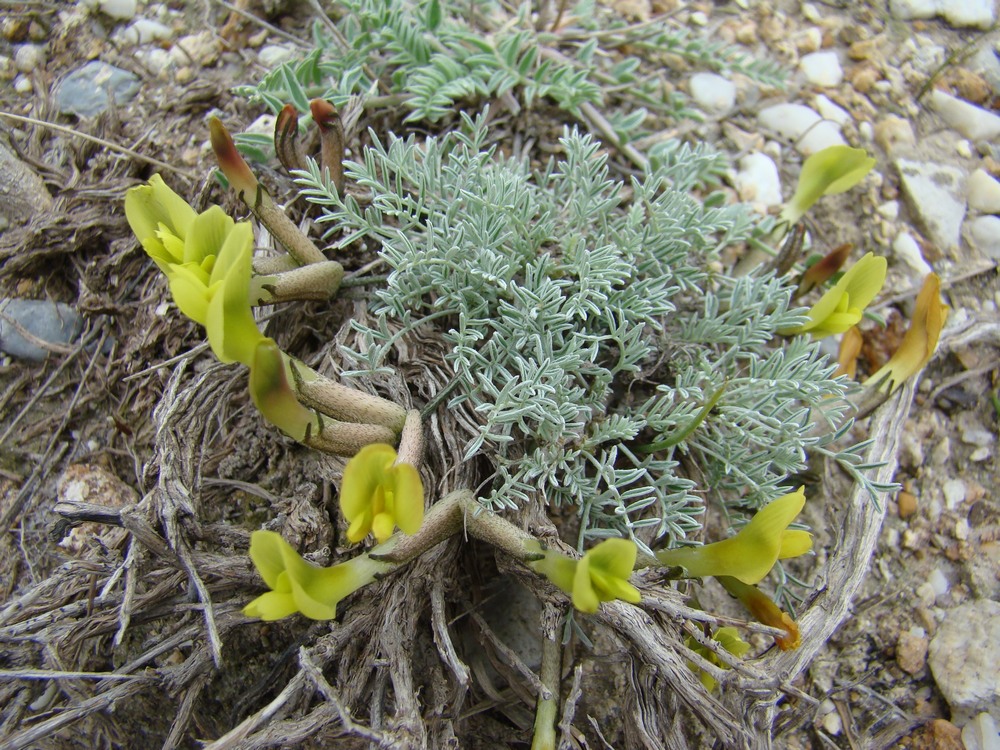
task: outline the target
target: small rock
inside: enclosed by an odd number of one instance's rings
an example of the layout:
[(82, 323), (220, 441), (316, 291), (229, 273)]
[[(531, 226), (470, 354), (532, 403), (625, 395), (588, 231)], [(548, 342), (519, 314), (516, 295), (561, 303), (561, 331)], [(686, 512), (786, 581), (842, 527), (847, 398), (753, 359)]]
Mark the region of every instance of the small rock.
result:
[(721, 115), (730, 112), (735, 104), (736, 96), (736, 86), (729, 80), (719, 75), (712, 73), (697, 73), (690, 78), (690, 89), (692, 98), (706, 113)]
[(741, 200), (763, 207), (777, 206), (782, 204), (781, 186), (779, 172), (773, 160), (768, 156), (762, 153), (752, 153), (740, 159), (740, 169), (735, 178), (735, 185)]
[(885, 153), (890, 154), (899, 146), (914, 146), (916, 138), (912, 126), (908, 120), (894, 115), (890, 115), (876, 124), (874, 130), (874, 137), (876, 144), (880, 146)]
[(969, 457), (970, 462), (976, 463), (984, 461), (988, 458), (991, 457), (993, 452), (991, 448), (985, 447), (980, 447), (972, 452)]
[(168, 40), (173, 36), (173, 29), (157, 21), (141, 18), (133, 22), (125, 31), (122, 36), (123, 41), (132, 45), (144, 45), (155, 41)]
[(24, 73), (29, 73), (44, 66), (46, 59), (46, 54), (43, 46), (34, 44), (25, 44), (18, 47), (14, 54), (14, 64), (16, 69)]
[(815, 111), (803, 105), (785, 103), (766, 108), (759, 112), (758, 119), (762, 126), (794, 142), (797, 150), (803, 155), (807, 156), (829, 146), (846, 144), (836, 124), (825, 120)]
[(991, 176), (983, 169), (976, 169), (970, 177), (967, 188), (968, 203), (970, 207), (981, 212), (995, 214), (1000, 212), (1000, 182)]
[(975, 27), (985, 29), (991, 26), (995, 19), (995, 10), (993, 0), (890, 0), (889, 5), (891, 16), (902, 20), (927, 19), (936, 15), (945, 18), (953, 27)]
[(965, 215), (965, 173), (956, 167), (928, 162), (921, 162), (898, 158), (895, 163), (900, 175), (902, 188), (926, 236), (943, 251), (956, 247), (959, 243), (962, 222)]
[(984, 109), (939, 90), (933, 90), (931, 98), (931, 105), (949, 126), (974, 142), (996, 140), (1000, 135), (1000, 117)]
[[(99, 465), (87, 464), (74, 464), (67, 467), (57, 481), (56, 488), (56, 500), (62, 503), (86, 503), (105, 506), (110, 509), (121, 508), (134, 503), (138, 500), (135, 490), (111, 472)], [(92, 547), (91, 540), (109, 529), (105, 526), (95, 522), (87, 522), (72, 529), (58, 544), (73, 555), (82, 556)]]
[(258, 59), (261, 64), (269, 69), (274, 69), (279, 65), (292, 59), (294, 55), (294, 51), (286, 47), (279, 45), (267, 45), (258, 50)]
[(889, 221), (896, 221), (899, 216), (899, 202), (896, 200), (891, 200), (879, 205), (876, 209), (876, 212), (883, 218)]
[(132, 18), (136, 15), (137, 9), (137, 0), (92, 0), (88, 4), (112, 18), (120, 20), (127, 20)]
[(942, 719), (936, 719), (927, 723), (909, 736), (910, 743), (905, 746), (911, 750), (965, 750), (961, 737), (961, 730), (949, 721)]
[(821, 722), (825, 731), (832, 736), (839, 736), (843, 730), (842, 720), (837, 710), (834, 710), (826, 714), (825, 714)]
[(16, 92), (22, 94), (30, 94), (33, 90), (33, 84), (29, 76), (23, 75), (18, 75), (15, 79), (13, 85)]
[(917, 628), (900, 634), (896, 646), (896, 661), (900, 668), (905, 672), (911, 675), (917, 675), (925, 667), (929, 641), (922, 628)]
[(821, 47), (822, 43), (822, 32), (817, 28), (813, 27), (808, 29), (800, 36), (796, 42), (796, 47), (799, 53), (804, 55), (818, 51)]
[(950, 586), (947, 578), (939, 568), (934, 568), (928, 577), (928, 582), (933, 588), (936, 597), (941, 597), (948, 593)]
[(907, 519), (915, 513), (917, 509), (917, 499), (913, 494), (905, 491), (900, 491), (897, 496), (897, 500), (898, 514), (901, 519)]
[(42, 300), (0, 299), (0, 350), (12, 356), (33, 361), (43, 361), (50, 352), (21, 335), (15, 326), (19, 326), (33, 337), (56, 346), (70, 345), (82, 330), (83, 322), (78, 313), (68, 305)]
[(855, 90), (861, 93), (869, 93), (876, 85), (881, 80), (882, 76), (878, 68), (871, 64), (856, 65), (849, 71), (849, 79), (851, 84)]
[(970, 237), (976, 248), (986, 256), (994, 260), (1000, 260), (1000, 217), (988, 215), (979, 217), (970, 222), (969, 231)]
[(955, 149), (957, 154), (964, 159), (972, 158), (972, 148), (970, 142), (966, 139), (961, 139), (955, 143)]
[(185, 36), (177, 40), (175, 44), (171, 49), (171, 55), (177, 65), (187, 65), (194, 63), (203, 67), (211, 66), (217, 62), (222, 50), (222, 42), (214, 31), (207, 30), (198, 33)]
[(111, 104), (122, 105), (135, 97), (141, 86), (139, 79), (129, 72), (99, 61), (93, 60), (71, 73), (58, 85), (55, 91), (56, 103), (60, 113), (91, 117), (95, 116), (106, 110)]
[(906, 265), (914, 271), (916, 276), (922, 279), (929, 273), (933, 272), (933, 268), (927, 263), (923, 256), (919, 245), (909, 232), (902, 231), (896, 237), (892, 245), (895, 255), (906, 263)]
[(984, 712), (979, 714), (963, 728), (961, 736), (966, 750), (1000, 750), (1000, 737), (996, 723), (990, 714)]
[(826, 87), (838, 86), (843, 81), (843, 70), (840, 64), (837, 53), (833, 51), (820, 51), (804, 55), (800, 61), (800, 67), (810, 83), (817, 86)]
[(1000, 603), (987, 600), (976, 600), (959, 606), (949, 611), (930, 644), (929, 662), (934, 679), (951, 708), (952, 718), (962, 724), (982, 712), (1000, 715), (1000, 670), (996, 669), (1000, 661)]
[(832, 101), (826, 96), (821, 94), (816, 97), (815, 102), (816, 108), (821, 116), (825, 119), (833, 122), (842, 127), (852, 121), (851, 114)]
[(26, 164), (17, 157), (7, 146), (0, 142), (0, 223), (6, 224), (26, 222), (37, 214), (50, 210), (53, 204), (52, 198), (45, 186), (44, 181)]
[(964, 502), (966, 494), (966, 486), (964, 481), (960, 479), (952, 479), (945, 482), (942, 489), (944, 496), (947, 510), (954, 510)]

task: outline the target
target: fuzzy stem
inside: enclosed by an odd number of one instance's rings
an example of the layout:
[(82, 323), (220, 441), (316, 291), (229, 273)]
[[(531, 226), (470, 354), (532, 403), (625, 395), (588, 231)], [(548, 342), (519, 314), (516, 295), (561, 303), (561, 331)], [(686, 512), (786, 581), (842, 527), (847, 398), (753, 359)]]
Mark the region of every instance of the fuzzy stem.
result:
[(556, 750), (556, 738), (555, 727), (558, 711), (559, 688), (561, 669), (561, 650), (558, 638), (558, 627), (559, 614), (554, 606), (548, 605), (544, 611), (542, 656), (539, 676), (544, 689), (538, 697), (531, 750)]
[(465, 489), (451, 492), (430, 508), (419, 531), (413, 535), (396, 534), (385, 543), (373, 549), (370, 554), (373, 559), (396, 564), (405, 564), (465, 528), (470, 535), (488, 543), (524, 563), (540, 559), (544, 555), (531, 548), (539, 546), (534, 537), (508, 521), (484, 509), (477, 503), (471, 490)]
[(326, 301), (336, 294), (344, 273), (342, 266), (337, 261), (323, 261), (283, 272), (251, 277), (250, 298), (252, 305), (264, 305), (295, 300), (305, 300)]
[(335, 419), (346, 422), (379, 425), (392, 431), (391, 438), (379, 442), (395, 443), (397, 434), (404, 428), (407, 412), (403, 407), (380, 397), (347, 387), (321, 375), (298, 360), (289, 358), (289, 364), (292, 371), (297, 398), (303, 403)]
[(395, 464), (407, 463), (412, 465), (419, 470), (422, 464), (424, 444), (423, 433), (423, 427), (420, 416), (420, 412), (416, 410), (409, 410), (407, 414), (400, 438), (400, 443)]

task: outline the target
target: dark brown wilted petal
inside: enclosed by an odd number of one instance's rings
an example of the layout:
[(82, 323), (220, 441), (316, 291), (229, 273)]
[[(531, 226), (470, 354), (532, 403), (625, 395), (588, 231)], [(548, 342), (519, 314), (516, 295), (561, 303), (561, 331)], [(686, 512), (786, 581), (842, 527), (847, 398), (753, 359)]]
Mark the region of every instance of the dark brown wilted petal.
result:
[(286, 104), (277, 117), (275, 123), (274, 138), (276, 153), (280, 161), (287, 171), (306, 169), (305, 157), (299, 140), (298, 121), (298, 113), (292, 104)]
[(252, 205), (256, 200), (256, 195), (259, 183), (246, 162), (240, 154), (229, 132), (218, 118), (210, 117), (209, 124), (211, 145), (218, 161), (220, 168), (234, 189), (248, 205)]
[(816, 286), (823, 283), (833, 276), (845, 263), (853, 247), (852, 243), (846, 243), (837, 247), (809, 268), (802, 276), (798, 290), (796, 295), (801, 295), (806, 293)]

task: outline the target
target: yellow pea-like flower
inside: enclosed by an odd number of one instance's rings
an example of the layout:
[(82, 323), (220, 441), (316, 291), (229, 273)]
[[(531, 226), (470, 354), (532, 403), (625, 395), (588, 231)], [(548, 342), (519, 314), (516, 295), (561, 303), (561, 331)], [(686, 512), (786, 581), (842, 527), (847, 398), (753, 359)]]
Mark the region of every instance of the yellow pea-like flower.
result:
[(682, 567), (689, 577), (730, 576), (746, 584), (755, 584), (764, 578), (778, 560), (798, 556), (812, 549), (812, 537), (807, 531), (788, 529), (805, 504), (804, 488), (795, 491), (773, 501), (759, 511), (739, 533), (728, 539), (697, 547), (687, 547), (658, 551), (656, 556), (661, 564), (668, 567)]
[(571, 596), (575, 608), (586, 613), (595, 613), (601, 602), (619, 599), (632, 603), (641, 602), (641, 593), (629, 582), (637, 555), (636, 544), (630, 540), (613, 538), (604, 540), (590, 550), (579, 560), (572, 559), (553, 550), (547, 550), (544, 558), (531, 564), (534, 569)]
[(864, 310), (872, 301), (881, 289), (886, 279), (887, 262), (885, 258), (868, 253), (843, 274), (837, 284), (823, 295), (820, 299), (808, 312), (809, 321), (801, 326), (780, 332), (785, 335), (809, 333), (815, 338), (822, 338), (832, 334), (843, 333), (862, 320)]
[(389, 444), (375, 443), (364, 447), (350, 460), (345, 468), (340, 494), (340, 508), (348, 524), (347, 537), (352, 542), (359, 542), (372, 532), (380, 544), (390, 537), (397, 526), (406, 534), (415, 534), (422, 524), (424, 512), (424, 497), (422, 481), (416, 467), (407, 463), (396, 463), (397, 452)]

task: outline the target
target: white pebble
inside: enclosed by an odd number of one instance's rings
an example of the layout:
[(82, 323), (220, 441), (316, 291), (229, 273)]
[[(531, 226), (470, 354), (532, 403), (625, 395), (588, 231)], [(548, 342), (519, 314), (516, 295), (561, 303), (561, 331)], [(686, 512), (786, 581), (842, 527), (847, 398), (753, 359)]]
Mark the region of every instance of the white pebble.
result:
[(822, 726), (827, 733), (833, 736), (838, 736), (843, 730), (842, 720), (838, 712), (835, 710), (823, 716), (822, 722)]
[(30, 94), (33, 90), (33, 85), (31, 80), (29, 77), (22, 75), (18, 75), (15, 79), (13, 84), (15, 91), (21, 94)]
[(696, 26), (703, 27), (707, 25), (709, 20), (707, 14), (702, 11), (694, 11), (690, 17), (690, 22)]
[(258, 59), (261, 64), (268, 68), (275, 68), (282, 63), (288, 61), (293, 57), (294, 53), (291, 49), (280, 45), (266, 45), (259, 50), (258, 55)]
[(802, 154), (807, 156), (829, 146), (846, 144), (836, 123), (824, 120), (816, 111), (803, 105), (785, 103), (763, 109), (758, 114), (758, 119), (762, 126), (794, 142), (796, 149)]
[(14, 64), (17, 70), (24, 73), (29, 73), (45, 65), (46, 55), (43, 46), (32, 44), (24, 44), (17, 48), (14, 55)]
[(934, 568), (928, 577), (928, 582), (933, 589), (935, 597), (943, 596), (949, 591), (950, 585), (946, 576), (942, 573), (940, 569)]
[(693, 75), (690, 80), (690, 86), (691, 96), (698, 105), (707, 112), (713, 114), (725, 114), (732, 110), (736, 99), (736, 86), (731, 81), (717, 74), (704, 72)]
[(966, 750), (1000, 750), (1000, 737), (996, 721), (989, 713), (981, 712), (970, 721), (962, 730), (961, 738)]
[(174, 33), (171, 28), (161, 23), (147, 19), (141, 18), (133, 22), (123, 33), (122, 37), (125, 42), (134, 45), (142, 45), (157, 41), (170, 39)]
[(954, 510), (964, 502), (967, 490), (965, 482), (960, 479), (952, 479), (945, 482), (942, 488), (946, 506), (948, 510)]
[(919, 19), (927, 19), (937, 15), (944, 17), (953, 26), (962, 27), (971, 26), (985, 29), (991, 26), (995, 20), (994, 0), (890, 0), (889, 7), (893, 17), (904, 20)]
[(923, 257), (919, 246), (915, 239), (907, 232), (903, 231), (898, 234), (893, 243), (893, 250), (896, 256), (902, 260), (912, 269), (919, 278), (923, 278), (934, 270)]
[(993, 453), (992, 449), (987, 447), (980, 447), (973, 451), (969, 458), (970, 461), (976, 463), (982, 462), (991, 457)]
[(927, 607), (933, 606), (936, 599), (936, 593), (934, 587), (928, 582), (926, 582), (917, 587), (916, 593), (921, 602)]
[(965, 101), (952, 96), (940, 90), (936, 89), (932, 92), (931, 103), (934, 108), (950, 127), (975, 142), (996, 139), (1000, 134), (1000, 117), (984, 109)]
[(955, 147), (956, 153), (963, 158), (971, 158), (973, 153), (971, 145), (968, 140), (962, 139), (956, 142)]
[(891, 200), (884, 203), (877, 207), (876, 212), (882, 217), (890, 221), (895, 221), (899, 215), (899, 202), (896, 200)]
[(970, 207), (981, 212), (995, 214), (1000, 213), (1000, 183), (983, 169), (976, 169), (970, 177), (967, 186), (967, 199)]
[(824, 87), (838, 86), (843, 81), (843, 71), (836, 52), (832, 51), (820, 51), (804, 55), (800, 61), (800, 67), (808, 80), (811, 84)]
[(851, 122), (852, 118), (848, 112), (833, 102), (826, 96), (821, 94), (816, 97), (815, 104), (819, 113), (824, 119), (832, 121), (841, 126), (843, 126)]
[(858, 128), (859, 135), (862, 140), (869, 143), (873, 141), (874, 135), (874, 129), (872, 123), (866, 120), (859, 123)]
[(781, 205), (782, 201), (780, 177), (777, 167), (770, 157), (762, 153), (752, 153), (740, 159), (740, 168), (735, 179), (735, 184), (741, 200), (751, 203), (764, 208)]
[(969, 225), (969, 232), (973, 243), (979, 251), (991, 259), (1000, 260), (1000, 217), (989, 215), (985, 215), (974, 219)]
[(104, 13), (113, 19), (126, 20), (133, 18), (136, 14), (137, 10), (137, 4), (136, 0), (98, 0), (97, 7)]

